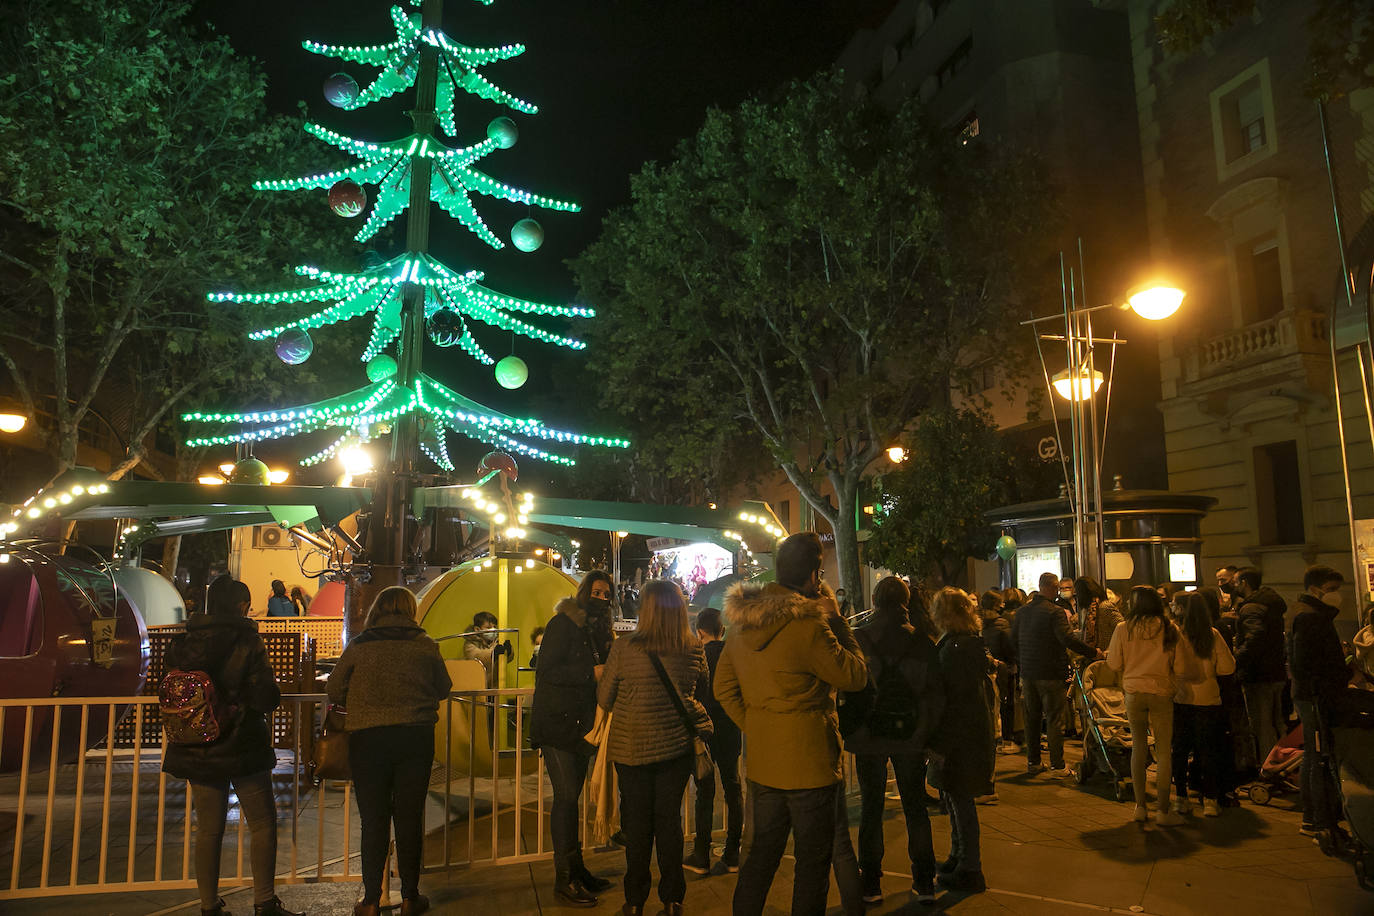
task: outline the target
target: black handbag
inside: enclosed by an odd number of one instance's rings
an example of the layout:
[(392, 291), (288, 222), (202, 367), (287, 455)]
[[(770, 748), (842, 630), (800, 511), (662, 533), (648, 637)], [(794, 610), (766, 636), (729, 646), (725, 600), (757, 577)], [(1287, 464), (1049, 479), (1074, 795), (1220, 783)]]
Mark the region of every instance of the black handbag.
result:
[(697, 783), (710, 778), (714, 775), (714, 763), (705, 740), (701, 737), (687, 711), (680, 695), (657, 655), (649, 652), (649, 657), (687, 730), (694, 740), (694, 775)]

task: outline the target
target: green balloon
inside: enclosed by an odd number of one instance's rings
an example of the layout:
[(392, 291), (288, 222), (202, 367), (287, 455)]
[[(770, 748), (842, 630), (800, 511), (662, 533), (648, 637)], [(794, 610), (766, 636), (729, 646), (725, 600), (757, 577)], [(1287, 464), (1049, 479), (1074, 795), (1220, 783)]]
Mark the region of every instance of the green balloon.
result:
[(1005, 561), (1009, 561), (1016, 553), (1017, 545), (1014, 539), (1008, 535), (1003, 535), (998, 539), (995, 550), (998, 556)]

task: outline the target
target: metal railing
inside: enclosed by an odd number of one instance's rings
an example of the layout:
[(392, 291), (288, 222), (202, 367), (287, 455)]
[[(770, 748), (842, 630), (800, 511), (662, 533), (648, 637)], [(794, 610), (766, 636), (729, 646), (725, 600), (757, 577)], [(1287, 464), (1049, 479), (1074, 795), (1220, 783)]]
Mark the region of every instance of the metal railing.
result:
[[(187, 782), (162, 772), (163, 745), (136, 741), (122, 748), (115, 731), (120, 722), (131, 721), (136, 735), (156, 709), (157, 697), (0, 699), (0, 759), (10, 771), (0, 773), (0, 900), (78, 894), (195, 888), (193, 839), (196, 830)], [(549, 826), (551, 792), (541, 755), (527, 743), (532, 688), (454, 692), (440, 707), (435, 759), (427, 802), (423, 866), (426, 871), (534, 861), (552, 854)], [(359, 881), (360, 833), (348, 782), (312, 782), (309, 764), (318, 714), (328, 701), (324, 694), (288, 694), (281, 701), (293, 709), (294, 737), (290, 748), (280, 749), (272, 778), (278, 813), (278, 882)], [(226, 887), (252, 884), (245, 862), (248, 836), (237, 798), (231, 795), (219, 880)], [(589, 794), (582, 792), (584, 845), (590, 848)], [(723, 799), (718, 792), (715, 820), (723, 825)], [(684, 795), (685, 812), (691, 804), (691, 792)]]

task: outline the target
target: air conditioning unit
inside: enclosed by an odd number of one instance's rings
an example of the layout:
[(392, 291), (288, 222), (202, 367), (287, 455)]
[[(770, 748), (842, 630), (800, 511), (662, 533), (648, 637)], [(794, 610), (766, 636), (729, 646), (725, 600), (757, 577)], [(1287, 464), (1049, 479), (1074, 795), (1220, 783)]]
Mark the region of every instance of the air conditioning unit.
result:
[(276, 525), (263, 525), (253, 527), (252, 547), (263, 549), (293, 549), (293, 544), (288, 531)]

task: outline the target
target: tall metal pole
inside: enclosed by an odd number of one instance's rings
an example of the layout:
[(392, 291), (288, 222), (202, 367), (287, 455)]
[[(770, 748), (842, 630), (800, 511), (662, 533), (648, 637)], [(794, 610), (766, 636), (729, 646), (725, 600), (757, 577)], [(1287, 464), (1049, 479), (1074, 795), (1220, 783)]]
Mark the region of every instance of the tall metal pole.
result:
[(1066, 364), (1069, 373), (1070, 391), (1069, 405), (1072, 455), (1074, 475), (1071, 503), (1073, 510), (1073, 536), (1075, 571), (1081, 570), (1083, 561), (1082, 515), (1084, 490), (1082, 475), (1080, 442), (1081, 436), (1081, 426), (1077, 400), (1072, 395), (1076, 393), (1077, 351), (1075, 344), (1075, 324), (1070, 292), (1070, 282), (1065, 272), (1063, 255), (1061, 251), (1061, 289), (1064, 312), (1066, 357)]
[(1101, 476), (1102, 452), (1102, 441), (1099, 437), (1098, 413), (1094, 386), (1096, 378), (1091, 314), (1085, 314), (1083, 318), (1086, 326), (1087, 356), (1087, 386), (1089, 421), (1091, 432), (1091, 446), (1089, 452), (1091, 471), (1093, 524), (1090, 529), (1093, 537), (1091, 574), (1101, 582), (1105, 582), (1105, 536), (1103, 516)]

